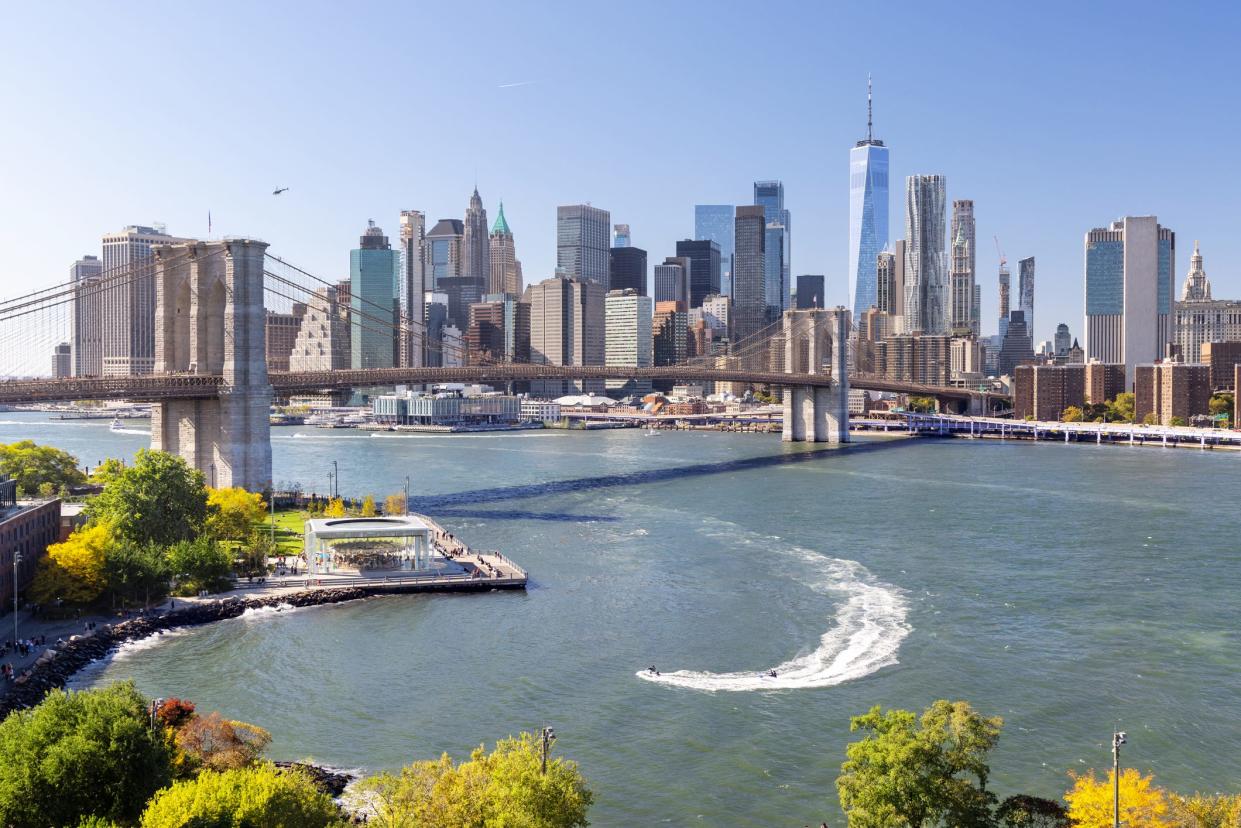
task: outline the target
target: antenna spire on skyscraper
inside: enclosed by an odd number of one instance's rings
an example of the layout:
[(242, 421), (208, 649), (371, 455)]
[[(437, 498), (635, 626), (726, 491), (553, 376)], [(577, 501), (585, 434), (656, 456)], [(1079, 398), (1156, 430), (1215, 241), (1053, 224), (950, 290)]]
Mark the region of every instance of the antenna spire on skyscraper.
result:
[(867, 141), (873, 141), (873, 128), (872, 105), (872, 78), (870, 73), (868, 73), (868, 90), (867, 94), (868, 106), (868, 122)]

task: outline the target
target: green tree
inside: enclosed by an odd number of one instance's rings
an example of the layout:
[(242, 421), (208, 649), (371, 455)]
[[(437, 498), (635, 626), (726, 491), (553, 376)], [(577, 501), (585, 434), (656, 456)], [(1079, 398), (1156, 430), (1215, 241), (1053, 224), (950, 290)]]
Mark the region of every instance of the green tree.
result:
[(152, 600), (157, 600), (167, 595), (171, 570), (165, 555), (159, 548), (153, 545), (139, 545), (128, 541), (112, 545), (105, 557), (104, 570), (108, 590), (111, 594), (114, 606), (141, 602), (148, 607)]
[(251, 532), (254, 525), (263, 519), (266, 513), (266, 505), (261, 495), (257, 493), (252, 493), (240, 487), (218, 489), (209, 489), (208, 494), (208, 508), (207, 531), (219, 539), (237, 541), (245, 539)]
[(1060, 418), (1065, 422), (1082, 422), (1084, 419), (1084, 413), (1082, 409), (1076, 406), (1069, 406), (1064, 409)]
[(119, 538), (140, 544), (154, 544), (165, 546), (194, 538), (203, 528), (207, 515), (207, 494), (202, 473), (189, 467), (182, 458), (164, 452), (142, 449), (137, 453), (134, 464), (124, 469), (87, 507), (89, 516), (96, 522), (111, 524)]
[(31, 595), (37, 602), (48, 603), (61, 599), (74, 604), (88, 604), (97, 600), (107, 587), (106, 562), (109, 553), (116, 544), (108, 526), (97, 525), (77, 529), (63, 542), (49, 546), (45, 555), (40, 558), (32, 584)]
[(1005, 799), (996, 809), (996, 821), (1001, 828), (1071, 828), (1067, 809), (1060, 802), (1027, 795), (1014, 795)]
[(1159, 418), (1152, 412), (1148, 412), (1143, 418), (1142, 423), (1145, 425), (1159, 425)]
[(409, 828), (430, 824), (444, 828), (472, 828), (476, 826), (511, 826), (523, 828), (571, 828), (588, 825), (587, 812), (594, 798), (574, 762), (554, 757), (548, 762), (546, 775), (541, 770), (539, 738), (525, 732), (518, 737), (500, 740), (490, 755), (480, 745), (468, 760), (455, 765), (446, 754), (438, 760), (415, 762), (396, 774), (385, 773), (359, 782), (358, 793), (367, 816), (367, 825), (379, 828)]
[(323, 828), (348, 825), (329, 795), (319, 790), (306, 774), (294, 771), (282, 771), (269, 764), (220, 772), (207, 770), (192, 779), (179, 781), (155, 795), (141, 818), (141, 828), (242, 828)]
[(42, 490), (54, 493), (68, 486), (79, 485), (85, 482), (86, 476), (78, 467), (77, 458), (62, 450), (49, 446), (40, 446), (29, 439), (9, 444), (0, 444), (0, 473), (5, 474), (16, 481), (19, 493), (25, 496), (33, 496)]
[(169, 567), (178, 582), (180, 594), (192, 595), (204, 589), (213, 592), (221, 591), (229, 587), (232, 568), (232, 557), (230, 552), (219, 545), (214, 539), (204, 535), (192, 541), (181, 541), (169, 547), (166, 554)]
[(272, 538), (268, 530), (256, 528), (249, 535), (239, 549), (234, 564), (237, 574), (242, 577), (259, 577), (267, 574), (269, 558), (279, 554), (279, 545)]
[(867, 735), (847, 747), (847, 757), (837, 781), (838, 794), (851, 828), (920, 828), (944, 823), (962, 828), (990, 825), (993, 796), (985, 789), (990, 770), (985, 757), (998, 741), (1003, 722), (999, 717), (984, 718), (966, 702), (937, 700), (918, 719), (912, 711), (894, 709), (884, 712), (877, 705), (864, 715), (852, 718), (850, 726), (852, 732), (865, 731)]
[(1173, 426), (1182, 427), (1186, 426), (1187, 424), (1186, 420), (1182, 417), (1178, 416), (1172, 416), (1169, 421), (1169, 425)]
[(0, 725), (0, 824), (17, 828), (47, 828), (78, 825), (84, 817), (93, 816), (131, 825), (140, 815), (148, 798), (170, 780), (170, 752), (163, 738), (152, 731), (149, 723), (146, 700), (127, 682), (101, 689), (76, 692), (53, 691), (36, 707), (11, 713)]
[(89, 482), (103, 485), (107, 485), (117, 478), (124, 471), (125, 465), (122, 460), (115, 458), (108, 458), (103, 461), (92, 470), (88, 478)]
[(934, 413), (937, 409), (937, 405), (935, 399), (930, 397), (909, 397), (907, 404), (908, 410), (915, 413)]
[(1135, 422), (1135, 395), (1131, 392), (1122, 392), (1106, 404), (1109, 412), (1108, 420), (1114, 422)]

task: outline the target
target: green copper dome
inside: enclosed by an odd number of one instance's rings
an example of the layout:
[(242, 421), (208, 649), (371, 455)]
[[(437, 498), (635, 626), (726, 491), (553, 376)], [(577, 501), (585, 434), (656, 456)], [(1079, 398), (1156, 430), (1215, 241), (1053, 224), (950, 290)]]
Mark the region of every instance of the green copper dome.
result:
[(497, 217), (492, 229), (492, 233), (512, 235), (511, 231), (505, 218), (502, 200), (499, 205), (499, 209)]

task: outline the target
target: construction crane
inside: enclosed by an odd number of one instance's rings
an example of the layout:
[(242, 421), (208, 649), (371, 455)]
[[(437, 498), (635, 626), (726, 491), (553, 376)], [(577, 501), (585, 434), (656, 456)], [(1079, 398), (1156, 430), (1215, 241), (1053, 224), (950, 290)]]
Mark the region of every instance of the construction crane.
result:
[(998, 235), (993, 236), (999, 260), (1000, 268), (1006, 267), (1007, 262), (1006, 256), (1002, 250), (998, 239)]

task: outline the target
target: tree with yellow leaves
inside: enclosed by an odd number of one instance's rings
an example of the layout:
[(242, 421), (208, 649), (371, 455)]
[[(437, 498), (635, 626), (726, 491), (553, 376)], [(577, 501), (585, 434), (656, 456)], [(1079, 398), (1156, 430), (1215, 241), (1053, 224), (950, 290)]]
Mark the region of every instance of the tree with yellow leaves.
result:
[(373, 496), (368, 494), (363, 500), (361, 508), (361, 516), (366, 517), (373, 517), (377, 515), (376, 504)]
[(107, 554), (114, 542), (110, 529), (105, 523), (75, 530), (66, 541), (48, 546), (46, 555), (40, 559), (32, 586), (31, 594), (34, 600), (45, 603), (60, 599), (77, 604), (88, 604), (100, 597), (107, 585), (105, 566)]
[[(1122, 769), (1119, 787), (1120, 817), (1122, 825), (1139, 826), (1146, 828), (1174, 828), (1177, 824), (1171, 817), (1169, 797), (1164, 790), (1153, 785), (1153, 775), (1144, 776), (1135, 768)], [(1069, 817), (1075, 828), (1110, 828), (1113, 824), (1113, 795), (1114, 771), (1108, 770), (1106, 777), (1098, 778), (1093, 770), (1083, 775), (1069, 774), (1074, 780), (1074, 786), (1064, 796), (1069, 805)]]
[(1241, 825), (1241, 794), (1204, 794), (1196, 793), (1190, 796), (1171, 794), (1171, 808), (1174, 818), (1173, 823), (1179, 828), (1234, 828)]
[(334, 498), (328, 503), (323, 512), (324, 517), (331, 518), (341, 518), (346, 516), (346, 511), (343, 502), (340, 498)]
[(407, 513), (407, 502), (404, 494), (391, 494), (385, 499), (384, 510), (384, 515), (403, 515)]
[(208, 509), (207, 530), (216, 538), (222, 540), (241, 541), (249, 535), (254, 525), (265, 517), (266, 505), (261, 495), (257, 493), (252, 493), (240, 487), (208, 489)]

